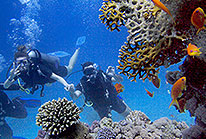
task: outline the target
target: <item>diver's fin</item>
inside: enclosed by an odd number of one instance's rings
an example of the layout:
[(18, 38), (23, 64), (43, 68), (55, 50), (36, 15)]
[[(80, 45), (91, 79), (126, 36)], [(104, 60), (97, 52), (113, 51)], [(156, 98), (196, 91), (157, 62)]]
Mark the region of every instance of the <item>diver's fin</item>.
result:
[(41, 101), (39, 99), (29, 98), (20, 98), (21, 102), (23, 103), (25, 107), (32, 108), (40, 107), (41, 105)]

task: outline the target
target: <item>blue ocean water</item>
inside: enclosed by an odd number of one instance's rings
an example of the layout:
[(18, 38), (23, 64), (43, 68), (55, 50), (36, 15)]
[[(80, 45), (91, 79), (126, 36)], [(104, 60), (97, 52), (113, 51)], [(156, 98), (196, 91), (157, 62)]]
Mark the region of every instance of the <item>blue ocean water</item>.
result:
[[(118, 51), (124, 43), (128, 35), (126, 27), (122, 27), (120, 32), (115, 31), (111, 33), (98, 18), (101, 13), (99, 10), (102, 4), (102, 0), (36, 0), (7, 0), (5, 1), (1, 1), (0, 8), (0, 19), (1, 23), (0, 28), (0, 72), (1, 82), (4, 82), (6, 78), (6, 73), (9, 65), (12, 63), (14, 51), (18, 45), (25, 44), (30, 47), (35, 48), (44, 53), (48, 53), (58, 51), (64, 51), (73, 54), (76, 49), (80, 46), (80, 53), (76, 64), (73, 71), (81, 70), (81, 64), (87, 61), (92, 61), (98, 64), (101, 69), (105, 71), (109, 65), (118, 66)], [(171, 101), (171, 97), (167, 90), (171, 90), (171, 85), (166, 83), (165, 75), (168, 70), (176, 71), (181, 62), (168, 68), (161, 67), (159, 76), (161, 80), (161, 85), (159, 89), (155, 88), (152, 83), (147, 80), (144, 82), (137, 80), (137, 82), (131, 82), (126, 76), (122, 75), (124, 79), (122, 83), (126, 89), (120, 95), (129, 106), (130, 106), (132, 110), (139, 110), (145, 113), (152, 121), (162, 117), (166, 117), (180, 121), (185, 121), (189, 125), (194, 123), (194, 119), (190, 117), (188, 112), (180, 114), (176, 111), (174, 107), (168, 108)], [(39, 128), (35, 123), (35, 118), (39, 108), (27, 108), (28, 112), (28, 117), (24, 119), (5, 118), (13, 131), (14, 136), (21, 136), (30, 139), (34, 139), (37, 135)], [(45, 87), (45, 96), (41, 98), (39, 90), (32, 95), (19, 91), (14, 92), (10, 91), (6, 92), (11, 99), (17, 96), (22, 96), (28, 98), (36, 98), (41, 99), (42, 103), (46, 102), (50, 100), (65, 97), (69, 100), (71, 100), (69, 93), (64, 90), (63, 86), (59, 83), (55, 83), (49, 87)], [(81, 114), (81, 121), (90, 124), (95, 120), (99, 120), (97, 113), (91, 107), (86, 107)], [(76, 73), (67, 79), (68, 82), (76, 85), (79, 81), (83, 73)], [(85, 35), (86, 39), (85, 42), (80, 45), (76, 45), (78, 38)], [(68, 64), (70, 56), (61, 58), (61, 64), (66, 65)], [(114, 112), (113, 113), (113, 120), (118, 121), (124, 118)], [(152, 92), (155, 91), (153, 99), (147, 95), (144, 88)], [(81, 97), (75, 102), (79, 106), (83, 106), (83, 101)]]

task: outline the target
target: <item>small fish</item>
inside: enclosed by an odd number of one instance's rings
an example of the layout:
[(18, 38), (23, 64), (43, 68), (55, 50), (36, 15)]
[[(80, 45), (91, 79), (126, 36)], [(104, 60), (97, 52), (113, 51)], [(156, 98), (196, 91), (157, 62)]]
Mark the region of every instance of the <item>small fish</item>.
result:
[(170, 117), (174, 118), (175, 116), (172, 114), (170, 114)]
[(167, 7), (162, 3), (158, 0), (152, 0), (153, 3), (158, 7), (164, 11), (171, 16), (172, 20), (173, 20), (174, 24), (176, 24), (172, 15)]
[(160, 87), (160, 82), (161, 80), (157, 77), (159, 76), (156, 75), (152, 76), (152, 82), (155, 87), (158, 88)]
[(203, 9), (199, 7), (197, 8), (196, 8), (192, 14), (191, 19), (191, 23), (199, 30), (195, 33), (198, 34), (201, 30), (206, 29), (204, 25), (206, 25), (206, 14), (205, 14)]
[(153, 97), (154, 96), (154, 92), (152, 93), (150, 92), (146, 89), (145, 89), (147, 93), (150, 97)]
[(187, 48), (187, 51), (188, 55), (193, 56), (194, 59), (194, 56), (200, 56), (201, 52), (202, 53), (199, 49), (202, 47), (199, 48), (196, 46), (190, 43), (189, 44)]
[(169, 109), (173, 103), (174, 104), (176, 105), (178, 109), (180, 109), (179, 102), (178, 104), (177, 98), (181, 97), (182, 95), (182, 91), (185, 90), (186, 90), (186, 77), (182, 77), (176, 81), (173, 86), (171, 92), (172, 101), (169, 106)]
[(124, 91), (124, 87), (121, 83), (117, 83), (114, 85), (117, 92), (118, 93), (123, 92)]

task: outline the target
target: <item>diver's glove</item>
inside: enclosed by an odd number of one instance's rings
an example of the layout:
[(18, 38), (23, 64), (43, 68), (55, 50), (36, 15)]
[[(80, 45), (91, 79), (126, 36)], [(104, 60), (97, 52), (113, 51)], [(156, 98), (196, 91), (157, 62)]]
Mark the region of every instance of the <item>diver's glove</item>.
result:
[(112, 82), (122, 82), (123, 80), (123, 79), (120, 75), (115, 73), (115, 68), (111, 66), (108, 66), (107, 71), (106, 69), (106, 74), (111, 77), (113, 78), (111, 78)]
[(107, 71), (106, 69), (106, 74), (113, 77), (114, 75), (115, 77), (115, 68), (111, 66), (108, 66)]
[(64, 87), (65, 90), (70, 92), (74, 92), (75, 88), (74, 89), (74, 84), (71, 84)]

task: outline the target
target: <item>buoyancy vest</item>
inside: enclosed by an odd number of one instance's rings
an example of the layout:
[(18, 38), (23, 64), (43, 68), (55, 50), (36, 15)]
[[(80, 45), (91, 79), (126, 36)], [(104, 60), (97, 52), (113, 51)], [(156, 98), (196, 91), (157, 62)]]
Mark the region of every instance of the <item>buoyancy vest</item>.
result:
[(83, 76), (83, 77), (80, 81), (83, 92), (83, 93), (85, 96), (85, 101), (91, 101), (95, 104), (99, 105), (103, 104), (104, 105), (109, 105), (111, 104), (110, 99), (112, 96), (117, 95), (117, 92), (116, 92), (111, 80), (112, 79), (101, 70), (99, 70), (96, 76), (95, 82), (93, 83), (89, 82), (87, 77), (85, 76)]

